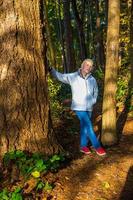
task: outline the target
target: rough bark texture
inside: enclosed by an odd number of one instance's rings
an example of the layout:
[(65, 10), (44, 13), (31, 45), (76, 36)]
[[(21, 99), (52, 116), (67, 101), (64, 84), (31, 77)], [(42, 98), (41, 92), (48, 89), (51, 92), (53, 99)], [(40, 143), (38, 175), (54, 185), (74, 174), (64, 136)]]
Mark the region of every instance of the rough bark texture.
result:
[(0, 143), (0, 153), (2, 156), (5, 152), (17, 149), (26, 150), (32, 152), (36, 152), (38, 151), (46, 154), (50, 154), (58, 149), (52, 130), (50, 127), (48, 98), (47, 97), (47, 89), (46, 72), (45, 72), (43, 56), (45, 52), (42, 35), (41, 16), (40, 10), (41, 8), (41, 1), (37, 0), (16, 0), (3, 0), (1, 2), (1, 14), (0, 21), (1, 27), (0, 32), (1, 42), (0, 40), (1, 48), (0, 71)]
[(109, 0), (108, 19), (107, 41), (106, 61), (105, 78), (104, 87), (103, 106), (102, 126), (102, 140), (103, 144), (110, 145), (114, 144), (117, 142), (116, 125), (116, 103), (115, 99), (116, 91), (117, 75), (118, 63), (118, 58), (119, 38), (119, 32), (120, 4), (119, 0)]

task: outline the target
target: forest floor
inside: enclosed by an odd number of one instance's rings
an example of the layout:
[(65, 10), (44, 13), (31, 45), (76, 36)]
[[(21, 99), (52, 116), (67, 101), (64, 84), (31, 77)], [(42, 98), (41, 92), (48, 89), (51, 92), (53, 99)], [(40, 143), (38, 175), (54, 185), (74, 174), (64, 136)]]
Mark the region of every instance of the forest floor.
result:
[[(71, 157), (69, 164), (54, 175), (55, 183), (55, 187), (49, 197), (49, 199), (64, 200), (133, 200), (133, 118), (128, 113), (127, 117), (125, 112), (123, 116), (123, 114), (120, 109), (119, 116), (119, 124), (117, 129), (120, 131), (122, 130), (122, 134), (120, 138), (119, 144), (106, 149), (107, 155), (102, 157), (97, 155), (93, 149), (91, 154), (85, 155), (79, 152), (79, 123), (74, 114), (70, 112), (70, 115), (67, 113), (62, 119), (55, 123), (54, 128), (56, 130), (59, 142), (60, 142)], [(95, 114), (93, 117), (94, 131), (98, 134), (100, 129), (99, 125), (101, 124), (101, 115), (98, 113), (101, 111), (96, 108), (94, 112)]]
[[(105, 156), (98, 156), (92, 148), (92, 154), (86, 155), (80, 153), (79, 148), (79, 122), (74, 113), (66, 109), (58, 119), (53, 119), (53, 127), (57, 137), (58, 141), (63, 147), (66, 153), (66, 159), (61, 168), (55, 173), (49, 172), (45, 177), (44, 175), (44, 180), (54, 184), (54, 188), (49, 192), (45, 192), (38, 194), (34, 190), (36, 183), (32, 177), (28, 182), (24, 183), (20, 180), (16, 180), (15, 184), (20, 186), (24, 184), (27, 188), (22, 189), (28, 194), (24, 198), (24, 200), (133, 200), (133, 116), (129, 113), (122, 112), (122, 109), (118, 110), (118, 121), (119, 121), (117, 129), (122, 132), (119, 143), (117, 145), (107, 148), (106, 147), (107, 155)], [(101, 111), (99, 106), (94, 109), (93, 120), (94, 129), (97, 135), (101, 132)], [(8, 182), (8, 173), (5, 179), (1, 179), (1, 170), (4, 174), (4, 169), (1, 168), (0, 175), (0, 182), (3, 186), (1, 188), (5, 187), (12, 190), (14, 189), (13, 182)], [(18, 178), (18, 174), (15, 169), (15, 177)], [(15, 198), (11, 200), (19, 200), (19, 198)]]

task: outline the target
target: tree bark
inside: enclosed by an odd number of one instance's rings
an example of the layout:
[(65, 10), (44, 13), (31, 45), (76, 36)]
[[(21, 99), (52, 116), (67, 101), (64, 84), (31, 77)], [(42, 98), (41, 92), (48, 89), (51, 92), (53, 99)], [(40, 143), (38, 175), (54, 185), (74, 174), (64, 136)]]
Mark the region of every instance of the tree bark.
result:
[(63, 5), (64, 21), (65, 34), (65, 38), (66, 54), (66, 61), (67, 67), (66, 72), (71, 72), (75, 70), (76, 66), (74, 54), (73, 44), (72, 31), (71, 21), (70, 10), (70, 0), (63, 0), (62, 3), (63, 1)]
[(0, 32), (1, 36), (0, 45), (1, 43), (0, 78), (0, 148), (0, 154), (2, 155), (7, 152), (18, 149), (33, 152), (40, 152), (46, 154), (51, 154), (58, 151), (58, 147), (55, 136), (51, 128), (48, 99), (47, 80), (46, 70), (44, 64), (47, 61), (45, 56), (46, 52), (45, 44), (43, 40), (42, 27), (42, 14), (40, 10), (43, 2), (40, 0), (23, 0), (23, 2), (19, 0), (3, 0), (1, 3), (1, 15), (0, 22), (2, 27)]
[(64, 72), (68, 71), (66, 70), (67, 68), (66, 56), (65, 49), (64, 41), (63, 34), (62, 26), (61, 19), (61, 9), (60, 8), (61, 0), (58, 0), (58, 7), (59, 19), (59, 23), (60, 37), (62, 49), (63, 60), (63, 64)]
[(56, 67), (56, 60), (55, 51), (52, 41), (51, 35), (51, 31), (48, 18), (47, 3), (48, 3), (47, 0), (42, 1), (44, 2), (44, 8), (43, 6), (44, 10), (44, 19), (46, 28), (47, 38), (48, 48), (50, 64), (55, 67)]
[(133, 94), (132, 96), (133, 88), (133, 1), (131, 1), (131, 9), (130, 13), (131, 11), (130, 20), (130, 44), (129, 49), (130, 63), (130, 67), (131, 75), (129, 85), (129, 96), (131, 101), (130, 105), (131, 104), (132, 107), (133, 105)]
[(107, 40), (106, 63), (105, 75), (104, 88), (103, 105), (102, 128), (102, 135), (101, 139), (103, 144), (106, 145), (112, 145), (116, 143), (117, 142), (116, 123), (116, 99), (115, 101), (117, 79), (118, 59), (119, 38), (119, 33), (120, 13), (120, 4), (119, 0), (109, 0), (108, 17), (108, 21)]
[[(72, 2), (72, 7), (74, 15), (76, 20), (78, 31), (79, 39), (80, 43), (81, 55), (81, 59), (84, 60), (87, 56), (87, 52), (85, 42), (85, 37), (83, 27), (83, 22), (79, 15), (77, 8), (76, 1), (74, 0)], [(83, 16), (82, 17), (83, 19)]]
[[(131, 2), (131, 10), (130, 23), (130, 45), (129, 49), (130, 59), (131, 69), (133, 66), (133, 2)], [(133, 79), (131, 79), (132, 81), (132, 87), (133, 85)], [(133, 74), (133, 70), (131, 70), (132, 75)]]
[(101, 28), (101, 21), (99, 13), (99, 1), (97, 0), (95, 0), (96, 12), (96, 34), (95, 38), (96, 42), (96, 65), (100, 67), (104, 68), (105, 64), (104, 63), (105, 60), (104, 51), (103, 39), (102, 34), (103, 34)]

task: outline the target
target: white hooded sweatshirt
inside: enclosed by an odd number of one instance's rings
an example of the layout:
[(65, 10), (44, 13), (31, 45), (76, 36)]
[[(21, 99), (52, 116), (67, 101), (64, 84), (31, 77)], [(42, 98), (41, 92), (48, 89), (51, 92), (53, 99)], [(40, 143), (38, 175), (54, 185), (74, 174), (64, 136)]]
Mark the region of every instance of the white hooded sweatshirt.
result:
[(93, 106), (96, 102), (98, 94), (98, 88), (96, 80), (91, 74), (88, 74), (85, 78), (81, 75), (80, 70), (80, 69), (77, 71), (73, 73), (69, 73), (63, 74), (59, 72), (58, 72), (53, 68), (52, 67), (51, 73), (53, 76), (54, 77), (60, 81), (71, 86), (72, 96), (71, 110), (86, 111), (92, 111), (93, 107)]

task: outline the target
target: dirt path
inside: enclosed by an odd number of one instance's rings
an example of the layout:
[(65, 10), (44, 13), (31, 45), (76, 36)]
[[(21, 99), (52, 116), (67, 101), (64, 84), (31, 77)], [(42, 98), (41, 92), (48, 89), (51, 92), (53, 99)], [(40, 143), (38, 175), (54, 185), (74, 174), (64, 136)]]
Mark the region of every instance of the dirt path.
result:
[[(46, 174), (42, 177), (43, 182), (54, 183), (54, 187), (52, 191), (49, 192), (44, 190), (37, 194), (35, 189), (36, 183), (34, 177), (27, 181), (28, 185), (28, 188), (24, 188), (27, 192), (24, 198), (26, 200), (91, 200), (133, 200), (133, 118), (126, 121), (121, 138), (119, 144), (113, 147), (106, 149), (107, 155), (103, 157), (98, 156), (92, 148), (92, 154), (86, 155), (79, 152), (79, 122), (74, 120), (77, 120), (74, 116), (69, 118), (69, 116), (65, 116), (65, 118), (54, 122), (54, 129), (56, 132), (58, 141), (68, 153), (66, 161), (62, 165), (62, 169), (55, 173), (50, 172)], [(9, 190), (12, 186), (12, 191), (14, 190), (14, 186), (9, 179), (10, 171), (4, 170), (7, 175), (7, 179), (2, 181)], [(16, 179), (16, 186), (24, 185), (24, 179), (20, 176), (20, 180)], [(16, 170), (14, 172), (15, 177), (19, 177)], [(100, 132), (97, 125), (94, 129)], [(0, 172), (1, 177), (5, 177)]]
[(56, 182), (56, 186), (52, 193), (55, 199), (60, 200), (118, 200), (116, 199), (123, 200), (133, 200), (133, 135), (123, 135), (121, 142), (117, 147), (110, 148), (112, 149), (107, 149), (107, 156), (102, 158), (96, 155), (95, 152), (92, 152), (92, 155), (82, 155), (77, 159), (72, 161), (68, 167), (60, 171), (56, 176), (57, 181)]
[[(119, 145), (107, 149), (107, 156), (103, 157), (99, 157), (93, 150), (91, 155), (84, 155), (79, 153), (78, 148), (79, 134), (77, 133), (68, 137), (67, 129), (75, 123), (70, 124), (70, 120), (68, 128), (66, 123), (64, 129), (61, 123), (58, 128), (58, 132), (60, 140), (64, 142), (64, 147), (70, 151), (73, 156), (72, 160), (67, 167), (61, 170), (56, 174), (54, 178), (56, 179), (55, 183), (55, 187), (52, 192), (51, 199), (62, 200), (133, 200), (133, 126), (130, 124), (133, 124), (133, 121), (127, 122), (125, 126), (123, 134), (120, 141)], [(80, 127), (76, 127), (77, 129)]]

